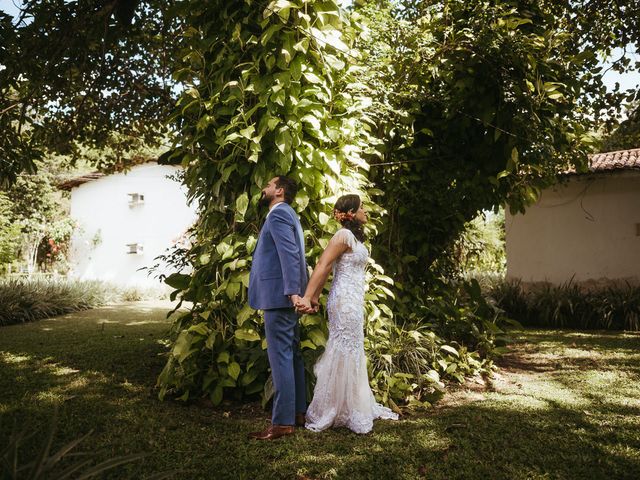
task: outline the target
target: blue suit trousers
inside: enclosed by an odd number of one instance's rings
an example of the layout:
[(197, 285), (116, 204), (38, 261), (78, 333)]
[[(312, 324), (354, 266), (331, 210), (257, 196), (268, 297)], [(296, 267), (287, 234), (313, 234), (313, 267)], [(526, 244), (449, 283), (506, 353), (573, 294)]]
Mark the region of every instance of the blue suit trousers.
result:
[(293, 308), (264, 310), (265, 328), (267, 343), (267, 350), (272, 376), (274, 391), (272, 417), (272, 425), (295, 425), (295, 413), (306, 413), (306, 400), (305, 373), (302, 355), (300, 348), (300, 329), (298, 321), (299, 316)]

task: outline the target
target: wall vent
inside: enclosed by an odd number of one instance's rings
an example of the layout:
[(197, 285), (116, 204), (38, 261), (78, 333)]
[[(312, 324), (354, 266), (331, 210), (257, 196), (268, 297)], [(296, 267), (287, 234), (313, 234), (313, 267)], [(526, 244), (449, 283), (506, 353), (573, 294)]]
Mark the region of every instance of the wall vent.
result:
[(143, 244), (139, 243), (131, 243), (126, 245), (127, 247), (127, 254), (142, 254), (144, 250)]
[(133, 207), (144, 204), (144, 194), (138, 193), (130, 193), (128, 194), (129, 198), (129, 207)]

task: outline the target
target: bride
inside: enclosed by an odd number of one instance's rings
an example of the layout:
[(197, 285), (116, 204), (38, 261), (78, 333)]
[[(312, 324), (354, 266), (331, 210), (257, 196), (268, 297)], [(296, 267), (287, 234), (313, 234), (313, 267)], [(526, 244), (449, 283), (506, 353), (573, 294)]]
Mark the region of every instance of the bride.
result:
[(343, 227), (334, 235), (319, 260), (310, 279), (304, 297), (295, 305), (299, 313), (312, 313), (318, 310), (320, 293), (333, 266), (333, 281), (327, 301), (329, 336), (325, 350), (313, 368), (317, 379), (312, 400), (306, 413), (306, 428), (315, 431), (321, 431), (331, 427), (345, 426), (357, 433), (367, 433), (372, 430), (374, 418), (397, 419), (398, 415), (376, 402), (368, 382), (363, 330), (364, 314), (365, 271), (369, 252), (363, 243), (364, 237), (363, 225), (367, 222), (367, 215), (358, 195), (346, 195), (339, 198), (334, 209), (334, 216)]

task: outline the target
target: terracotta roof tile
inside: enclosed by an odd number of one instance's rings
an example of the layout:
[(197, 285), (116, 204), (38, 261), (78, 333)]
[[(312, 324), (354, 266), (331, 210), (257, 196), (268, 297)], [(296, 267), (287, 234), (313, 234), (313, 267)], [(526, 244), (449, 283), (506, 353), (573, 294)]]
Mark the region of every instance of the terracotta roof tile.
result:
[(590, 157), (590, 169), (594, 171), (607, 170), (627, 169), (632, 168), (640, 168), (640, 149), (634, 149), (632, 150), (628, 150), (596, 154)]
[(58, 188), (65, 190), (69, 190), (80, 185), (84, 183), (104, 177), (106, 174), (98, 172), (94, 172), (90, 173), (84, 175), (73, 178), (59, 184), (58, 183)]
[[(589, 172), (579, 173), (580, 174), (594, 173), (621, 170), (640, 169), (640, 148), (634, 149), (600, 153), (589, 155)], [(567, 174), (576, 174), (575, 168), (572, 167), (565, 172)]]
[[(113, 171), (105, 173), (101, 172), (92, 172), (69, 179), (62, 182), (57, 185), (61, 190), (70, 190), (80, 185), (103, 177), (115, 173), (123, 171), (122, 167)], [(157, 162), (157, 159), (153, 157), (148, 157), (138, 156), (131, 159), (132, 163), (126, 165), (130, 168), (143, 164)]]

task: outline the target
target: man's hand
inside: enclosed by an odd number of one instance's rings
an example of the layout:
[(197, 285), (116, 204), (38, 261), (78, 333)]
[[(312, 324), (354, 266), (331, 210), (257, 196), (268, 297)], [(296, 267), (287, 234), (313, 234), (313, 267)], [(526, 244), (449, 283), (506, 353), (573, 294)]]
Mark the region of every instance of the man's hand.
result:
[(302, 301), (302, 297), (301, 297), (298, 295), (294, 294), (289, 296), (290, 299), (293, 304), (294, 308), (295, 306), (297, 311), (297, 305)]

